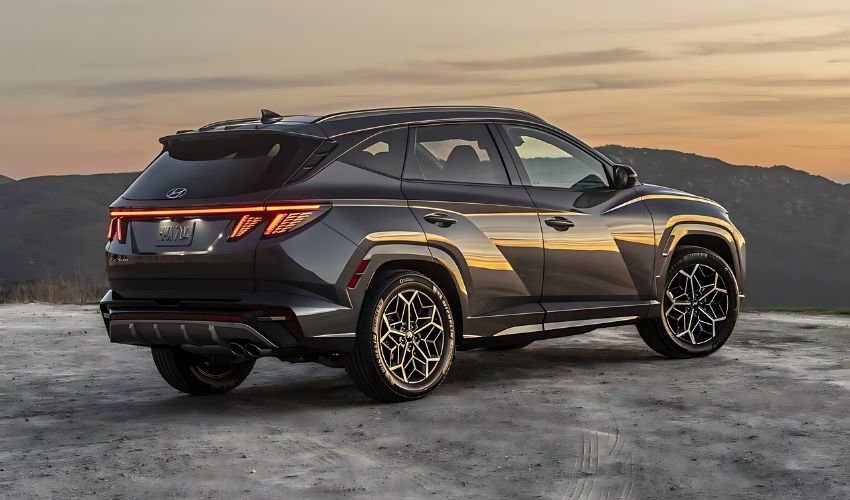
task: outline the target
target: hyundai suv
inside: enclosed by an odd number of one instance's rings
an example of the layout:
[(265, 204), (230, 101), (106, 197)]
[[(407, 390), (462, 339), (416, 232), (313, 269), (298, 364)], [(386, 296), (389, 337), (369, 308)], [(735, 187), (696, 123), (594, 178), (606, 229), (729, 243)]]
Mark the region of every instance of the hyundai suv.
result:
[(727, 341), (736, 322), (745, 274), (744, 239), (720, 204), (692, 194), (639, 182), (633, 168), (615, 163), (582, 142), (528, 112), (490, 107), (422, 107), (352, 111), (319, 116), (285, 116), (263, 109), (260, 117), (222, 121), (160, 138), (162, 151), (111, 207), (106, 258), (110, 288), (100, 305), (111, 342), (150, 347), (158, 371), (173, 388), (194, 395), (221, 393), (239, 386), (260, 357), (344, 367), (366, 396), (389, 402), (418, 399), (435, 389), (447, 376), (458, 349), (518, 349), (538, 340), (584, 333), (600, 327), (633, 324), (647, 345), (665, 357), (688, 358), (710, 355)]

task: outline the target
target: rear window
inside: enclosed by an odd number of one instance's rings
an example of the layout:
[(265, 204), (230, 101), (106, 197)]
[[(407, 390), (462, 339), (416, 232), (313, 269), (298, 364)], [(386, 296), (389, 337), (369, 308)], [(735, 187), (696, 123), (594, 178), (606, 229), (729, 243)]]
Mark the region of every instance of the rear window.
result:
[(181, 199), (213, 198), (239, 195), (279, 188), (286, 178), (305, 158), (317, 144), (316, 140), (294, 137), (281, 134), (267, 134), (259, 135), (241, 134), (226, 137), (196, 138), (170, 141), (166, 148), (128, 189), (123, 196), (125, 199), (140, 200), (167, 199), (167, 193), (175, 188), (186, 188), (185, 195)]

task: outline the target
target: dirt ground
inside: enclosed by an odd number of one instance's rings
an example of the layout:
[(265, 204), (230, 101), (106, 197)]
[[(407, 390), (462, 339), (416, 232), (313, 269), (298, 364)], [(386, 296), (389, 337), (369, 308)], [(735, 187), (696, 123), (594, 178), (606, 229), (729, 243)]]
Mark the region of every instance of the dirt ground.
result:
[(448, 380), (432, 396), (410, 404), (384, 405), (369, 401), (356, 390), (343, 370), (308, 364), (285, 364), (273, 359), (261, 359), (244, 385), (226, 396), (198, 398), (178, 394), (161, 380), (146, 349), (109, 344), (95, 307), (27, 305), (0, 307), (0, 496), (8, 498), (137, 497), (258, 498), (606, 498), (850, 498), (850, 397), (850, 318), (791, 314), (746, 314), (726, 348), (704, 360), (665, 360), (648, 351), (632, 327), (601, 330), (583, 336), (540, 342), (514, 352), (460, 352)]

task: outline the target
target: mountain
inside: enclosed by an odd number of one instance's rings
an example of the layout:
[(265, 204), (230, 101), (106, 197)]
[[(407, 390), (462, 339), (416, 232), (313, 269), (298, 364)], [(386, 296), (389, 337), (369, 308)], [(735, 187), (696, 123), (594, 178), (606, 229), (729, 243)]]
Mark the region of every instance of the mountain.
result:
[[(719, 160), (674, 151), (606, 146), (599, 149), (613, 160), (634, 166), (642, 182), (665, 185), (714, 199), (725, 206), (747, 239), (748, 259), (747, 306), (806, 306), (837, 307), (850, 305), (850, 267), (846, 262), (850, 257), (850, 187), (787, 167), (734, 166)], [(137, 173), (37, 177), (0, 184), (0, 235), (0, 280), (27, 280), (51, 276), (75, 274), (103, 279), (103, 250), (108, 219), (106, 207), (129, 185)]]
[(846, 264), (850, 255), (850, 186), (838, 184), (827, 179), (783, 166), (770, 167), (734, 166), (719, 160), (674, 151), (605, 146), (598, 149), (614, 161), (634, 166), (642, 182), (669, 186), (714, 199), (728, 209), (733, 220), (745, 236), (747, 243), (748, 260), (747, 304), (759, 306), (808, 306), (837, 307), (850, 305), (850, 267)]
[(0, 235), (0, 280), (26, 280), (59, 275), (76, 275), (99, 278), (103, 276), (105, 235), (108, 222), (108, 205), (117, 198), (138, 174), (124, 174), (75, 175), (34, 177), (0, 185)]
[(15, 182), (15, 180), (9, 177), (2, 175), (0, 175), (0, 185), (9, 183), (14, 182)]

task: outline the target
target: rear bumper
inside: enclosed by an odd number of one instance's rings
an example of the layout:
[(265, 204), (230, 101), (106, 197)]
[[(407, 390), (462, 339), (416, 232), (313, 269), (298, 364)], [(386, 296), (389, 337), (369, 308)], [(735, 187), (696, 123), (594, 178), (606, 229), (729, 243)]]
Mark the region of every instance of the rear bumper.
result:
[(231, 343), (254, 344), (274, 355), (293, 350), (328, 352), (349, 352), (353, 346), (356, 322), (351, 309), (309, 297), (272, 292), (257, 292), (237, 301), (177, 301), (127, 300), (110, 290), (100, 302), (101, 313), (111, 342), (142, 346), (164, 345), (181, 346), (214, 352), (228, 350)]

